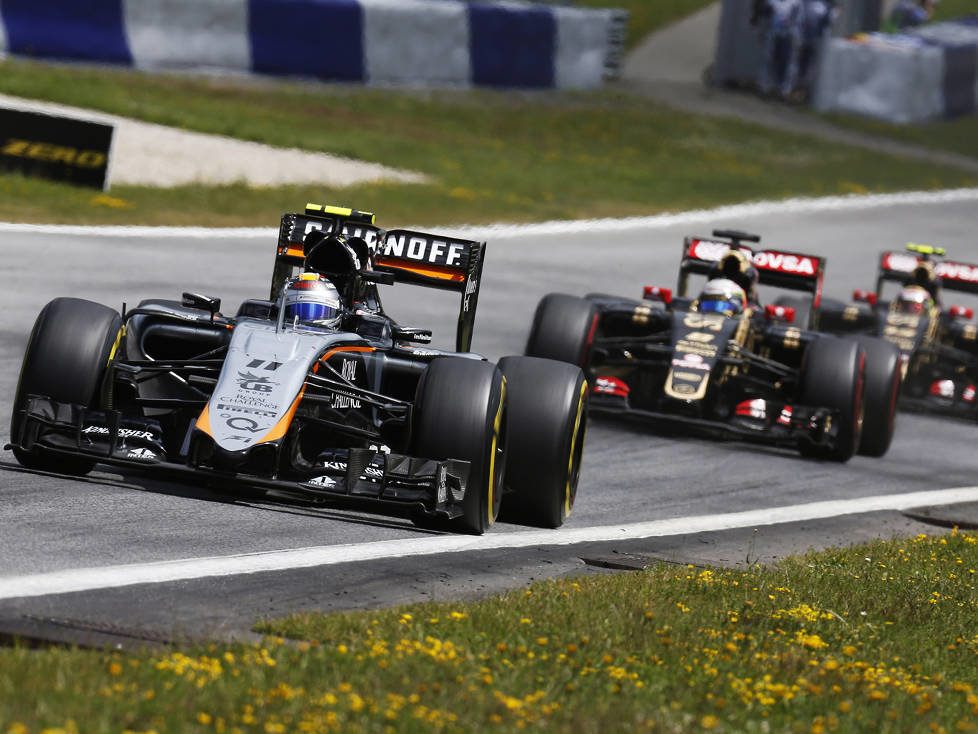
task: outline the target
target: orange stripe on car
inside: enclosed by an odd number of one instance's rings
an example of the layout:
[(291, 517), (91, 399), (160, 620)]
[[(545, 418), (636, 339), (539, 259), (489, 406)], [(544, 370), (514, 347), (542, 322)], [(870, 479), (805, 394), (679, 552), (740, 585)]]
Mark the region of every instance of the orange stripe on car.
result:
[(457, 269), (443, 266), (406, 264), (401, 261), (376, 255), (374, 264), (411, 272), (420, 275), (428, 277), (457, 282), (464, 282), (466, 278), (465, 273), (461, 272)]
[(197, 420), (195, 426), (198, 429), (213, 437), (209, 417), (209, 402), (204, 408)]
[[(305, 390), (304, 385), (288, 410), (272, 428), (261, 438), (254, 443), (257, 444), (276, 440), (284, 435), (290, 425)], [(314, 372), (318, 371), (320, 361), (328, 360), (334, 354), (340, 352), (371, 352), (376, 350), (372, 347), (349, 346), (347, 347), (338, 347), (325, 353), (313, 367)], [(213, 437), (209, 416), (209, 402), (205, 407), (195, 423), (195, 427)]]
[[(305, 386), (299, 392), (289, 409), (267, 434), (254, 443), (257, 444), (276, 440), (284, 436), (287, 430), (290, 425), (299, 404), (304, 394)], [(351, 347), (338, 347), (329, 351), (323, 355), (313, 368), (314, 372), (318, 372), (319, 362), (327, 360), (334, 354), (340, 352), (371, 352), (376, 350), (372, 347), (349, 346)]]
[(262, 443), (276, 440), (284, 436), (293, 418), (299, 403), (300, 403), (306, 387), (303, 387), (292, 403), (289, 409), (267, 434), (255, 442), (256, 445)]
[(331, 356), (339, 352), (371, 352), (376, 350), (372, 347), (354, 346), (347, 346), (345, 347), (337, 347), (327, 352), (322, 356), (314, 367), (314, 372), (318, 371), (319, 362), (327, 361)]
[(295, 246), (289, 246), (286, 248), (280, 248), (278, 252), (279, 256), (289, 256), (293, 257), (304, 258), (305, 254), (301, 245), (297, 245)]

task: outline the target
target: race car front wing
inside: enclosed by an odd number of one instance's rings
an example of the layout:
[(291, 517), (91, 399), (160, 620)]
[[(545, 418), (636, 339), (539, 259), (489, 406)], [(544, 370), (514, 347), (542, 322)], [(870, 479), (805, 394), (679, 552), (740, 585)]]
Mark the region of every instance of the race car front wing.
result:
[(237, 484), (271, 490), (277, 494), (339, 506), (358, 507), (388, 514), (453, 519), (462, 515), (462, 502), (470, 471), (470, 462), (459, 460), (437, 460), (408, 456), (378, 449), (348, 448), (323, 451), (315, 462), (290, 462), (284, 476), (261, 476), (217, 470), (194, 464), (192, 458), (181, 455), (179, 461), (171, 461), (164, 446), (163, 429), (155, 419), (125, 417), (118, 411), (98, 411), (33, 395), (28, 397), (19, 415), (17, 434), (5, 448), (31, 451), (37, 448), (54, 453), (85, 458), (112, 465), (190, 472), (222, 486)]
[(802, 443), (814, 446), (832, 446), (836, 440), (837, 433), (836, 420), (837, 411), (826, 408), (796, 405), (792, 406), (785, 405), (761, 417), (733, 414), (725, 418), (707, 418), (675, 412), (649, 410), (632, 407), (625, 396), (600, 395), (592, 393), (589, 408), (592, 415), (610, 415), (643, 422), (648, 425), (677, 432), (697, 433), (717, 437), (778, 446), (797, 446)]

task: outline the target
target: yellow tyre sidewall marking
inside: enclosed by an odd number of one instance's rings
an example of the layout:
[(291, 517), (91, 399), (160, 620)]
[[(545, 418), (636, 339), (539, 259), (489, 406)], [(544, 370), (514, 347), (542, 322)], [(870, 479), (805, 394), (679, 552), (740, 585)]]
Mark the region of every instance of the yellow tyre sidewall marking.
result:
[(563, 514), (565, 518), (570, 514), (571, 510), (570, 502), (571, 492), (571, 482), (573, 478), (573, 468), (575, 453), (575, 448), (579, 431), (585, 430), (583, 426), (583, 407), (588, 387), (586, 379), (582, 384), (578, 400), (575, 423), (571, 439), (568, 466), (567, 481), (565, 486), (564, 501), (564, 510)]
[(488, 524), (492, 525), (495, 521), (498, 513), (494, 512), (495, 498), (495, 465), (496, 451), (506, 394), (506, 381), (504, 376), (501, 384), (500, 397), (499, 402), (493, 424), (492, 438), (490, 448), (489, 476), (487, 506), (487, 514)]

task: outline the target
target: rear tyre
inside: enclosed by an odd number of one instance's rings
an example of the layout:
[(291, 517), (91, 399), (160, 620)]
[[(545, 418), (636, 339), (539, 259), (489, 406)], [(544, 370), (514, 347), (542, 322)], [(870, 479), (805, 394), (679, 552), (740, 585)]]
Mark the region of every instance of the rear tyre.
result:
[(581, 370), (573, 365), (538, 358), (513, 356), (500, 359), (499, 366), (506, 379), (509, 408), (506, 484), (501, 520), (540, 527), (555, 528), (563, 524), (575, 502), (586, 430), (587, 406), (587, 383)]
[(880, 458), (887, 453), (891, 443), (896, 423), (897, 404), (901, 381), (900, 353), (896, 346), (884, 340), (861, 336), (858, 341), (866, 355), (864, 397), (864, 420), (858, 454)]
[(449, 459), (466, 460), (472, 462), (463, 500), (463, 515), (452, 523), (455, 530), (481, 535), (496, 521), (501, 503), (505, 463), (507, 398), (505, 381), (501, 371), (494, 365), (480, 360), (448, 357), (433, 360), (421, 378), (417, 390), (411, 453), (416, 456), (436, 460)]
[(566, 362), (585, 369), (598, 318), (598, 310), (591, 301), (570, 295), (553, 293), (546, 296), (538, 304), (533, 320), (525, 351), (526, 355)]
[(865, 355), (858, 342), (832, 337), (821, 337), (811, 343), (807, 350), (802, 365), (801, 404), (831, 408), (838, 411), (836, 440), (832, 446), (815, 445), (805, 442), (799, 448), (802, 455), (845, 463), (855, 454), (860, 444), (863, 421), (863, 392)]
[[(72, 298), (57, 298), (46, 305), (37, 318), (28, 343), (15, 395), (11, 426), (11, 442), (19, 442), (21, 418), (19, 411), (25, 407), (27, 396), (32, 394), (45, 396), (57, 401), (97, 408), (101, 405), (101, 387), (107, 365), (117, 347), (122, 325), (120, 315), (111, 308), (90, 301)], [(14, 455), (20, 463), (28, 468), (82, 475), (91, 471), (96, 462), (90, 459), (68, 456), (36, 447), (29, 451), (19, 448), (14, 448)]]

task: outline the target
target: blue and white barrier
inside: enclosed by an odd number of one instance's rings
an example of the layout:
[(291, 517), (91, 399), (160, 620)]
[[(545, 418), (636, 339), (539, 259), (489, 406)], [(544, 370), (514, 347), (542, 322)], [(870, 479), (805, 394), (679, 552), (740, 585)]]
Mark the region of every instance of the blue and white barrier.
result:
[(898, 123), (912, 123), (973, 113), (978, 109), (978, 18), (926, 25), (903, 34), (867, 34), (857, 39), (830, 39), (823, 48), (813, 98), (813, 106), (820, 111), (839, 111), (864, 115)]
[(512, 2), (465, 2), (451, 0), (151, 0), (1, 0), (0, 5), (0, 49), (15, 55), (119, 64), (147, 70), (209, 69), (369, 83), (579, 88), (595, 87), (618, 74), (623, 52), (626, 12)]

